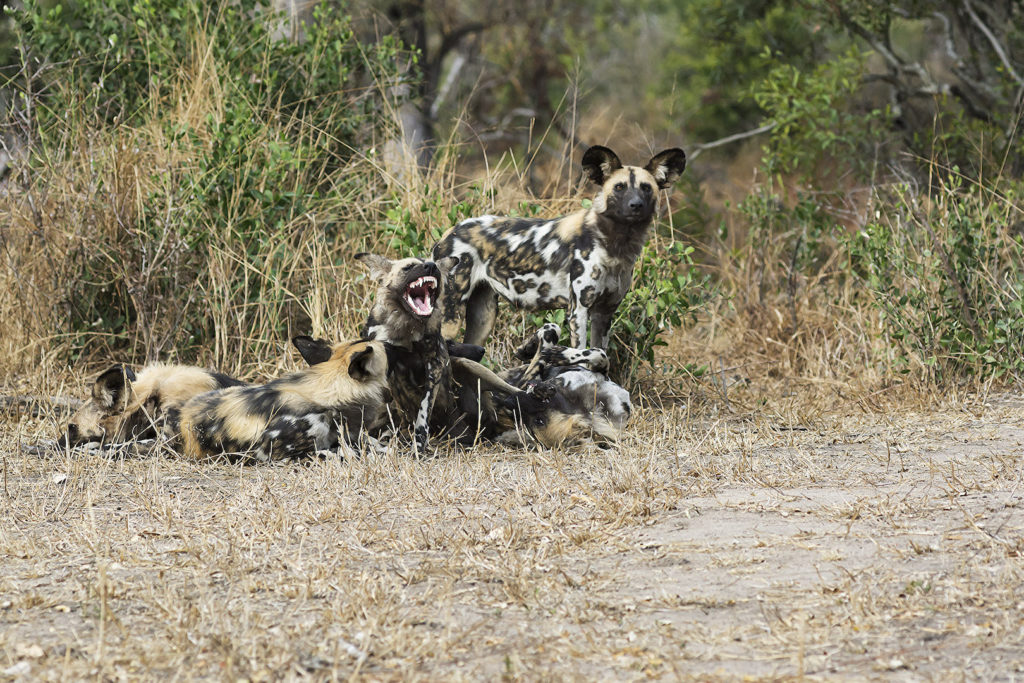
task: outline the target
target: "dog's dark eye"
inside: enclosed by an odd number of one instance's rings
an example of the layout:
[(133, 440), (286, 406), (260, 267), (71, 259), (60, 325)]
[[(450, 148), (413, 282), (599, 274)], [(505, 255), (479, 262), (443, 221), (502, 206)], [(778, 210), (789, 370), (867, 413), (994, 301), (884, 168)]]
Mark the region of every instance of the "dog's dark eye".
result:
[(541, 417), (537, 417), (535, 421), (536, 426), (540, 427), (544, 427), (545, 426), (547, 422), (546, 418)]
[(614, 186), (614, 190), (618, 192), (620, 192), (626, 189), (626, 184), (623, 182), (619, 182)]
[(411, 264), (407, 265), (402, 268), (402, 272), (406, 272), (411, 270), (415, 265), (416, 264)]
[(646, 183), (641, 183), (640, 187), (644, 194), (651, 194), (652, 190), (652, 188), (650, 184)]

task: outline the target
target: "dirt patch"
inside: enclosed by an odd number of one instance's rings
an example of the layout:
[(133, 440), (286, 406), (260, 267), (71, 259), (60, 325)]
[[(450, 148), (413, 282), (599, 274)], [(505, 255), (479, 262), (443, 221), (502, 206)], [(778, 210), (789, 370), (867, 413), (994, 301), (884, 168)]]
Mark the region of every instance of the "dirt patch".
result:
[(1004, 678), (1024, 673), (1024, 517), (1022, 506), (1024, 411), (1010, 400), (974, 410), (919, 414), (816, 418), (813, 425), (778, 425), (768, 420), (691, 422), (679, 411), (641, 411), (633, 434), (620, 448), (529, 452), (498, 448), (452, 451), (425, 462), (397, 452), (354, 460), (258, 467), (190, 463), (167, 453), (116, 460), (93, 454), (35, 456), (18, 449), (52, 427), (27, 417), (6, 422), (0, 542), (0, 672), (5, 678), (168, 677), (268, 680), (282, 677), (404, 679), (524, 677), (578, 679), (787, 677)]

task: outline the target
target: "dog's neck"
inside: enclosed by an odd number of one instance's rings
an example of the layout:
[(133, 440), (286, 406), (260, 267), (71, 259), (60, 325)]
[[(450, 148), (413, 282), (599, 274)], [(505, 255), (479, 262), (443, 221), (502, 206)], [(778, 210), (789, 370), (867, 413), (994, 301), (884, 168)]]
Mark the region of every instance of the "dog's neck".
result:
[(394, 309), (387, 306), (374, 306), (363, 328), (363, 336), (408, 349), (412, 349), (414, 345), (428, 338), (440, 335), (441, 316), (436, 314), (425, 320), (414, 319), (403, 311)]
[(618, 260), (633, 262), (640, 254), (648, 239), (650, 229), (654, 222), (654, 217), (633, 223), (616, 220), (590, 209), (590, 214), (585, 222), (595, 227), (594, 233), (597, 239), (609, 254)]

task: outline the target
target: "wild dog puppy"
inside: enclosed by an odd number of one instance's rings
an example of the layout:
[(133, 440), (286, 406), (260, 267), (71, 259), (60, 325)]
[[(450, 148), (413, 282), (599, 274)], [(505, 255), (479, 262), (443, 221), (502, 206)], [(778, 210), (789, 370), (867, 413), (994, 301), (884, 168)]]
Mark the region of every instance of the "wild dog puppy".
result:
[(528, 390), (527, 395), (517, 401), (502, 399), (491, 404), (497, 424), (505, 430), (502, 440), (518, 440), (513, 427), (520, 421), (532, 436), (544, 446), (572, 445), (589, 438), (612, 441), (619, 439), (632, 411), (629, 393), (607, 377), (608, 357), (602, 349), (575, 349), (557, 345), (560, 334), (558, 326), (548, 322), (514, 353), (524, 364), (502, 372), (501, 376), (511, 384)]
[(246, 384), (227, 375), (191, 366), (152, 364), (142, 368), (137, 374), (129, 366), (115, 365), (104, 372), (94, 381), (90, 398), (70, 419), (64, 438), (66, 445), (74, 446), (92, 442), (120, 443), (138, 439), (155, 438), (160, 431), (172, 435), (176, 429), (179, 410), (192, 397), (217, 389)]
[(487, 216), (466, 219), (450, 230), (433, 248), (434, 259), (453, 257), (459, 260), (449, 273), (449, 285), (443, 295), (446, 332), (450, 337), (464, 309), (467, 344), (482, 344), (493, 328), (499, 295), (523, 309), (566, 309), (572, 347), (583, 348), (588, 344), (588, 329), (592, 324), (591, 345), (606, 349), (612, 317), (630, 287), (634, 264), (647, 240), (659, 203), (659, 189), (669, 188), (685, 169), (685, 153), (676, 147), (656, 154), (644, 167), (623, 166), (614, 152), (605, 147), (593, 146), (583, 155), (582, 166), (589, 179), (602, 187), (589, 208), (555, 219), (519, 218)]
[(383, 342), (364, 340), (331, 344), (311, 339), (302, 353), (311, 366), (262, 385), (226, 388), (200, 395), (187, 402), (181, 410), (179, 432), (184, 455), (195, 458), (226, 454), (247, 453), (259, 461), (311, 454), (356, 439), (364, 427), (373, 425), (381, 414), (387, 398), (387, 357)]
[(395, 261), (378, 255), (360, 253), (355, 256), (369, 269), (369, 275), (379, 283), (375, 301), (363, 330), (364, 336), (386, 342), (388, 355), (388, 383), (394, 401), (396, 424), (412, 426), (416, 452), (426, 452), (430, 433), (444, 431), (457, 438), (470, 436), (477, 426), (470, 418), (476, 416), (476, 410), (468, 411), (460, 404), (472, 401), (468, 395), (460, 396), (458, 387), (469, 387), (479, 382), (493, 391), (506, 394), (522, 393), (476, 362), (483, 356), (483, 347), (447, 342), (441, 335), (442, 312), (439, 302), (447, 284), (447, 274), (456, 259), (441, 259), (436, 262), (418, 258), (407, 258)]

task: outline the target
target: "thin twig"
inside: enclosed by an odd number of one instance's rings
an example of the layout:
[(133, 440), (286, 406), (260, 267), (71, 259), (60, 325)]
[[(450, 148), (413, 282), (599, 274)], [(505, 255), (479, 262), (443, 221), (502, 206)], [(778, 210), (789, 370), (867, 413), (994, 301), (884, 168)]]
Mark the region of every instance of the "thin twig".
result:
[(689, 159), (692, 160), (698, 156), (702, 151), (718, 147), (762, 134), (770, 131), (779, 124), (773, 121), (754, 129), (724, 137), (710, 142), (694, 145), (689, 153)]

